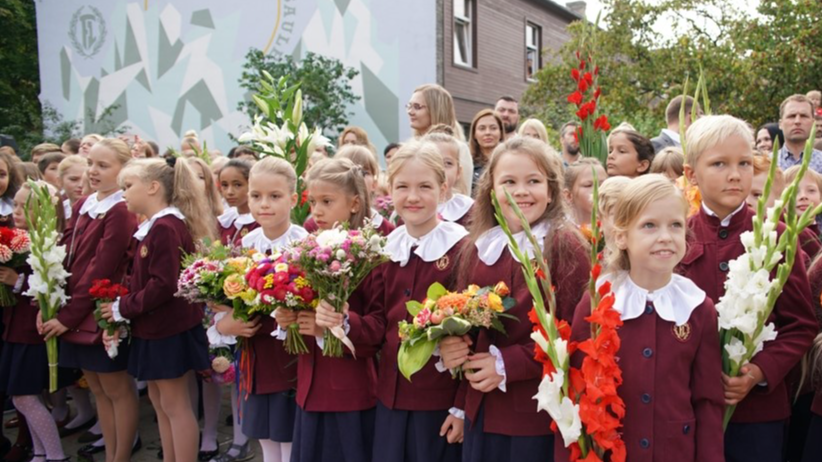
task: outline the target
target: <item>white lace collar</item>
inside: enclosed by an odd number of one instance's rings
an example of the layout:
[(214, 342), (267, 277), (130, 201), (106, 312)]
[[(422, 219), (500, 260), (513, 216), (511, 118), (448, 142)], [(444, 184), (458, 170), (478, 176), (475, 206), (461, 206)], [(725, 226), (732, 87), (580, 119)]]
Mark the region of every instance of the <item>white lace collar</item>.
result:
[(229, 207), (223, 214), (218, 217), (218, 221), (223, 228), (230, 228), (233, 224), (235, 228), (239, 230), (244, 226), (255, 222), (251, 213), (243, 214), (239, 213), (236, 207)]
[(0, 199), (0, 216), (7, 216), (12, 215), (14, 208), (12, 199), (3, 197), (5, 198)]
[(242, 248), (252, 248), (259, 252), (267, 253), (273, 249), (278, 250), (283, 248), (295, 241), (300, 240), (307, 236), (308, 232), (303, 228), (292, 223), (284, 234), (272, 240), (268, 239), (265, 235), (262, 227), (252, 231), (242, 238)]
[(138, 241), (142, 241), (146, 237), (156, 220), (162, 217), (170, 215), (174, 216), (182, 221), (185, 221), (185, 217), (181, 211), (176, 207), (171, 206), (163, 209), (155, 214), (148, 220), (139, 225), (138, 229), (134, 235), (134, 236)]
[(98, 215), (106, 213), (109, 210), (116, 204), (124, 201), (123, 196), (124, 192), (119, 190), (99, 202), (96, 196), (100, 193), (89, 195), (79, 211), (80, 215), (88, 214), (91, 219), (96, 219)]
[[(738, 208), (721, 220), (720, 225), (723, 227), (728, 227), (734, 215), (741, 211), (748, 204), (744, 201)], [(717, 217), (719, 216), (704, 203), (706, 202), (701, 202), (702, 207), (704, 212), (709, 216)]]
[(72, 212), (72, 205), (70, 199), (66, 199), (61, 202), (63, 203), (62, 204), (64, 209), (64, 216), (65, 220), (69, 220), (71, 218)]
[(371, 222), (372, 226), (376, 229), (383, 225), (384, 218), (379, 212), (374, 209), (371, 209), (372, 214), (370, 220), (371, 218)]
[(438, 205), (438, 213), (446, 220), (454, 222), (459, 220), (468, 213), (474, 202), (473, 198), (460, 194), (453, 194), (452, 198), (445, 202)]
[[(478, 256), (481, 261), (488, 266), (495, 264), (502, 254), (503, 250), (509, 246), (509, 240), (505, 233), (499, 225), (487, 231), (477, 239), (475, 244), (478, 251)], [(532, 227), (532, 233), (540, 244), (542, 253), (545, 238), (549, 231), (549, 225), (548, 221), (544, 221)], [(514, 234), (514, 238), (521, 250), (531, 255), (534, 250), (524, 231)], [(513, 256), (515, 252), (509, 249)]]
[(619, 272), (605, 275), (598, 280), (597, 286), (602, 285), (604, 281), (612, 282), (612, 289), (615, 295), (615, 309), (621, 313), (621, 319), (625, 321), (637, 318), (644, 313), (647, 301), (652, 301), (659, 317), (680, 326), (687, 322), (695, 308), (704, 302), (706, 295), (693, 281), (677, 274), (673, 274), (669, 283), (661, 289), (651, 292), (638, 286), (632, 281), (627, 272)]
[(432, 262), (437, 260), (447, 253), (456, 244), (469, 233), (464, 227), (458, 224), (442, 220), (432, 231), (419, 238), (410, 236), (405, 225), (399, 227), (390, 233), (387, 239), (386, 250), (393, 262), (398, 262), (402, 268), (407, 264), (413, 247), (417, 246), (413, 253), (426, 262)]

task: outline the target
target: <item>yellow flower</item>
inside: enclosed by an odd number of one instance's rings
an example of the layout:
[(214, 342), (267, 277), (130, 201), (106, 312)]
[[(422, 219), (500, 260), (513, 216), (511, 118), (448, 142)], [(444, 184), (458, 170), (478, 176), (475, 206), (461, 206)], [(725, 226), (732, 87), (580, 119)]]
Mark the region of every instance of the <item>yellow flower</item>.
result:
[(473, 296), (479, 291), (480, 287), (476, 285), (473, 284), (468, 286), (468, 287), (464, 292), (466, 295)]
[(233, 274), (228, 276), (224, 282), (223, 287), (224, 294), (230, 299), (232, 300), (237, 297), (247, 288), (245, 283), (245, 279), (243, 275), (239, 274)]
[(309, 286), (309, 282), (303, 277), (297, 277), (294, 282), (296, 287), (300, 289), (304, 287)]
[(424, 302), (424, 308), (430, 310), (428, 311), (433, 311), (436, 303), (436, 301), (430, 299), (426, 299)]
[(509, 289), (506, 284), (502, 281), (499, 281), (494, 287), (493, 291), (497, 294), (503, 297), (507, 296), (510, 292)]
[(504, 309), (501, 298), (495, 293), (488, 293), (488, 299), (489, 307), (494, 311), (503, 313)]
[(268, 274), (263, 278), (265, 282), (264, 285), (264, 289), (269, 289), (273, 287), (273, 279), (274, 275), (272, 273)]

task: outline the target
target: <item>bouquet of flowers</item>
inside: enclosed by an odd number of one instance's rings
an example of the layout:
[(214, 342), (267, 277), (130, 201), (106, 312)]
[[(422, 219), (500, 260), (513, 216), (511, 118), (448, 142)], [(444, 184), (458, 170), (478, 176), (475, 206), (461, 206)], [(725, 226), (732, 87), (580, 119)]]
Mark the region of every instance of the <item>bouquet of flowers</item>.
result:
[[(99, 327), (106, 330), (107, 334), (111, 336), (122, 327), (128, 326), (125, 322), (110, 322), (102, 317), (101, 309), (101, 305), (105, 303), (110, 303), (128, 293), (128, 289), (124, 286), (120, 284), (112, 284), (109, 279), (94, 280), (92, 286), (89, 291), (90, 296), (94, 299), (96, 307), (94, 314), (95, 319)], [(106, 350), (109, 357), (113, 360), (118, 354), (118, 343), (112, 342)]]
[[(447, 336), (461, 336), (476, 328), (492, 328), (506, 334), (500, 317), (516, 318), (504, 312), (515, 305), (514, 298), (508, 297), (509, 289), (502, 281), (493, 287), (479, 287), (471, 284), (464, 292), (451, 292), (439, 283), (434, 283), (428, 288), (427, 297), (423, 302), (411, 301), (406, 303), (407, 310), (413, 319), (411, 323), (404, 320), (399, 323), (399, 333), (401, 344), (398, 354), (398, 366), (400, 371), (408, 380), (427, 364), (440, 340)], [(462, 370), (454, 370), (452, 376), (462, 374)]]
[[(254, 303), (255, 312), (273, 315), (276, 308), (283, 307), (293, 311), (314, 310), (318, 303), (317, 294), (312, 288), (303, 271), (293, 262), (288, 261), (285, 254), (274, 257), (267, 257), (257, 262), (246, 275), (246, 280), (249, 288), (257, 293)], [(299, 354), (308, 353), (308, 349), (302, 337), (299, 333), (299, 326), (295, 323), (288, 327), (284, 348), (291, 354)]]
[[(626, 462), (626, 449), (618, 431), (625, 412), (625, 405), (616, 390), (622, 382), (622, 374), (615, 357), (621, 343), (616, 330), (622, 323), (619, 313), (613, 308), (614, 300), (608, 281), (595, 291), (593, 284), (600, 272), (596, 250), (592, 251), (592, 280), (588, 289), (592, 295), (592, 313), (586, 319), (591, 325), (591, 337), (579, 344), (570, 341), (571, 329), (568, 322), (556, 318), (556, 305), (551, 276), (547, 263), (539, 250), (531, 256), (521, 251), (507, 224), (496, 196), (492, 192), (492, 198), (496, 211), (496, 219), (509, 238), (510, 246), (521, 263), (525, 279), (534, 302), (534, 307), (529, 316), (534, 325), (532, 336), (535, 342), (535, 359), (543, 365), (543, 377), (534, 399), (538, 401), (537, 410), (545, 410), (552, 418), (552, 429), (562, 435), (564, 446), (570, 449), (570, 460)], [(506, 198), (520, 219), (522, 225), (535, 250), (541, 248), (531, 232), (528, 222), (507, 191)], [(586, 354), (579, 369), (570, 366), (570, 357), (577, 349)], [(596, 209), (595, 203), (592, 223), (593, 235), (597, 236)], [(532, 260), (536, 261), (537, 269), (533, 265)]]
[[(51, 193), (47, 184), (30, 180), (26, 185), (31, 189), (26, 208), (29, 212), (26, 217), (31, 243), (31, 251), (26, 261), (33, 271), (28, 281), (29, 287), (25, 294), (37, 300), (40, 307), (43, 322), (53, 319), (60, 307), (66, 303), (69, 298), (64, 289), (70, 273), (64, 271), (63, 264), (66, 254), (65, 246), (57, 244), (60, 236), (57, 225), (57, 214), (55, 206), (55, 198)], [(52, 337), (46, 341), (49, 376), (49, 392), (57, 391), (57, 370), (58, 362), (57, 337)]]
[[(305, 272), (305, 277), (318, 294), (318, 298), (325, 300), (333, 306), (337, 312), (342, 312), (345, 303), (356, 288), (374, 268), (388, 260), (384, 248), (387, 240), (379, 234), (367, 220), (362, 229), (349, 230), (339, 226), (316, 234), (310, 234), (291, 249), (289, 259), (297, 263)], [(324, 332), (323, 355), (334, 357), (343, 357), (342, 342), (354, 353), (354, 346), (346, 335), (342, 327), (339, 326)]]
[(215, 347), (210, 349), (211, 369), (211, 374), (210, 378), (215, 382), (221, 384), (226, 384), (233, 383), (236, 378), (236, 369), (232, 352), (230, 348), (225, 346)]
[(378, 196), (374, 198), (373, 208), (385, 219), (394, 222), (393, 218), (394, 212), (394, 207), (393, 202), (391, 196)]
[[(18, 267), (25, 263), (29, 255), (31, 244), (27, 231), (20, 229), (16, 229), (0, 227), (0, 266), (4, 266), (12, 268)], [(16, 303), (16, 299), (9, 287), (0, 283), (0, 306), (11, 306)]]
[[(176, 296), (184, 298), (193, 303), (208, 303), (229, 304), (233, 297), (229, 297), (226, 288), (234, 289), (237, 279), (242, 279), (251, 263), (250, 255), (233, 256), (233, 248), (223, 245), (219, 242), (207, 243), (205, 252), (185, 256), (183, 263), (183, 269), (178, 280), (178, 290)], [(227, 280), (232, 281), (227, 284)], [(236, 294), (232, 290), (232, 295)]]
[[(785, 189), (780, 199), (764, 213), (766, 201), (772, 187), (777, 166), (778, 149), (775, 143), (770, 171), (761, 197), (758, 202), (756, 216), (752, 218), (753, 231), (743, 233), (740, 238), (745, 250), (741, 256), (729, 262), (729, 274), (724, 284), (725, 293), (716, 304), (722, 349), (723, 371), (729, 378), (738, 376), (742, 367), (762, 350), (766, 341), (774, 340), (777, 336), (774, 324), (768, 321), (777, 300), (792, 270), (796, 256), (799, 233), (814, 221), (816, 215), (821, 213), (821, 205), (807, 209), (799, 218), (794, 207), (800, 182), (807, 169), (812, 155), (814, 128), (806, 145), (801, 168), (792, 184)], [(730, 420), (736, 406), (727, 406), (724, 418), (724, 429)], [(786, 228), (778, 239), (777, 229), (781, 215), (785, 218)]]

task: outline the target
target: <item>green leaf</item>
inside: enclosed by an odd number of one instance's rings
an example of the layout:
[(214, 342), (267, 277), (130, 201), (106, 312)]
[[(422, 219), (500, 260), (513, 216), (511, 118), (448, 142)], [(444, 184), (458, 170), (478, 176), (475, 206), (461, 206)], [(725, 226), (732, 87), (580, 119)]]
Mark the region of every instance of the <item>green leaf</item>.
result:
[(464, 335), (469, 332), (472, 326), (470, 322), (464, 319), (460, 318), (456, 316), (451, 316), (444, 319), (440, 326), (448, 335), (459, 336)]
[(419, 302), (414, 300), (406, 302), (406, 307), (409, 314), (414, 317), (415, 316), (423, 309), (423, 305)]
[(397, 358), (399, 371), (407, 380), (411, 381), (411, 376), (422, 369), (428, 362), (432, 355), (437, 345), (437, 341), (425, 341), (418, 342), (413, 345), (405, 341), (399, 349)]
[(441, 284), (436, 282), (430, 286), (427, 291), (427, 298), (430, 300), (437, 300), (448, 292), (446, 288)]

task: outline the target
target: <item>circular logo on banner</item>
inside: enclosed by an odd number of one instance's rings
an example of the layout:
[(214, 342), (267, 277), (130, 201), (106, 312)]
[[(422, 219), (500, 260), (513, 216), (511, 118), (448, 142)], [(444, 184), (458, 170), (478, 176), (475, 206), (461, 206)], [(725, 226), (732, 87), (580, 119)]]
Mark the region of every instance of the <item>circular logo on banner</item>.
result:
[(73, 47), (78, 54), (86, 58), (90, 58), (99, 52), (106, 38), (107, 31), (104, 19), (102, 15), (98, 9), (92, 6), (83, 6), (76, 11), (73, 15), (70, 22), (69, 38)]

